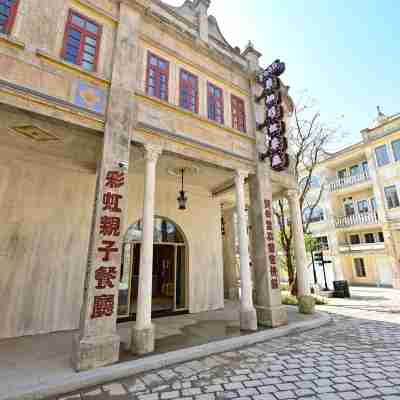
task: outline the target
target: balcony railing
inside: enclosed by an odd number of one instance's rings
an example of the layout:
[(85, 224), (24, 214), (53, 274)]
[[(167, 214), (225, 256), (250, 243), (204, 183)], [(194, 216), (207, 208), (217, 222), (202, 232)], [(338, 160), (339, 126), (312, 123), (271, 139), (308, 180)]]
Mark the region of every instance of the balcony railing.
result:
[(379, 223), (378, 217), (376, 212), (369, 212), (367, 213), (357, 214), (346, 216), (336, 217), (335, 224), (337, 229), (338, 228), (342, 228), (349, 227), (357, 225), (368, 225), (375, 224)]
[(363, 173), (342, 178), (336, 180), (330, 183), (330, 191), (332, 192), (346, 188), (361, 183), (367, 182), (371, 180), (370, 176), (368, 172), (363, 172)]
[(339, 251), (343, 253), (356, 252), (371, 251), (384, 250), (386, 245), (382, 242), (376, 242), (374, 243), (365, 243), (355, 244), (343, 243), (339, 245)]

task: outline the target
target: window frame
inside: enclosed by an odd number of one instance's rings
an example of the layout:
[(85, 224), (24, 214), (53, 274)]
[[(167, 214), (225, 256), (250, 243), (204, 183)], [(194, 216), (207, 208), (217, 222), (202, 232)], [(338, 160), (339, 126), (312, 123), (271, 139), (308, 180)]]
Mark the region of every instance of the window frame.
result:
[(384, 243), (385, 241), (385, 240), (384, 236), (383, 231), (379, 231), (377, 234), (378, 239), (378, 243)]
[[(148, 50), (147, 56), (146, 77), (146, 94), (152, 97), (154, 97), (162, 101), (169, 102), (169, 89), (170, 67), (170, 62), (162, 57)], [(165, 99), (161, 97), (160, 81), (161, 73), (162, 69), (160, 67), (152, 66), (150, 62), (150, 57), (154, 57), (160, 60), (166, 64), (165, 72), (166, 74), (166, 97)], [(155, 80), (156, 84), (155, 89), (156, 93), (153, 95), (149, 93), (149, 77), (151, 69), (154, 69), (156, 75)]]
[(11, 7), (10, 10), (10, 14), (7, 19), (6, 21), (7, 21), (5, 25), (4, 32), (0, 31), (0, 33), (6, 35), (10, 35), (11, 32), (16, 18), (20, 0), (15, 0), (15, 1)]
[[(400, 201), (397, 186), (395, 185), (392, 185), (384, 187), (384, 191), (386, 203), (388, 209), (394, 209), (400, 207)], [(393, 188), (395, 189), (396, 199), (396, 204), (393, 203), (391, 207), (390, 203), (392, 202), (392, 199), (389, 199), (387, 194), (388, 189), (390, 189)]]
[[(368, 233), (364, 233), (364, 242), (367, 244), (371, 244), (376, 243), (376, 239), (374, 233), (370, 232), (366, 232)], [(370, 240), (366, 238), (372, 238), (372, 241), (368, 241)]]
[[(398, 139), (391, 142), (391, 146), (395, 162), (399, 162), (400, 160), (400, 139)], [(399, 146), (398, 149), (399, 153), (397, 154), (395, 150), (394, 144), (398, 145)]]
[[(349, 167), (349, 175), (352, 176), (356, 176), (360, 175), (360, 169), (361, 171), (360, 164), (354, 164)], [(356, 171), (356, 173), (353, 173), (353, 171)]]
[[(210, 82), (207, 82), (207, 115), (209, 120), (217, 123), (223, 125), (224, 123), (225, 118), (224, 113), (224, 91), (219, 87), (215, 85)], [(212, 103), (215, 107), (218, 102), (220, 103), (221, 111), (221, 121), (211, 118), (210, 113), (210, 106)], [(219, 98), (210, 95), (210, 88), (217, 89), (221, 92), (221, 97)]]
[[(233, 94), (231, 94), (231, 110), (232, 124), (232, 128), (237, 130), (243, 133), (247, 133), (246, 122), (246, 108), (244, 99), (241, 98)], [(235, 113), (237, 116), (237, 127), (235, 127)], [(240, 122), (242, 122), (242, 125), (240, 125)]]
[[(188, 111), (193, 112), (197, 114), (199, 113), (199, 80), (198, 76), (183, 68), (180, 69), (179, 80), (180, 80), (179, 87), (179, 101), (180, 107)], [(187, 73), (190, 77), (195, 78), (196, 84), (195, 92), (196, 90), (195, 99), (195, 111), (194, 111), (190, 108), (184, 106), (182, 102), (182, 90), (184, 85), (183, 74), (183, 73)], [(193, 96), (192, 92), (193, 88), (189, 84), (188, 86), (188, 98), (189, 96), (191, 100)]]
[[(390, 164), (391, 163), (390, 156), (387, 145), (385, 144), (378, 146), (374, 149), (376, 161), (378, 167), (383, 167)], [(387, 160), (387, 162), (381, 163), (380, 159), (378, 156), (378, 152), (377, 154), (378, 149), (385, 149)]]
[[(339, 180), (343, 180), (347, 177), (348, 171), (347, 173), (347, 168), (344, 168), (337, 171), (337, 176)], [(343, 174), (341, 177), (342, 172)]]
[[(68, 14), (67, 20), (65, 25), (65, 29), (63, 43), (62, 53), (61, 55), (63, 60), (73, 65), (77, 65), (86, 71), (94, 73), (98, 71), (98, 65), (99, 61), (101, 44), (103, 29), (102, 25), (96, 21), (75, 10), (75, 9), (70, 8)], [(69, 31), (71, 27), (76, 30), (80, 32), (82, 36), (80, 42), (78, 54), (76, 63), (70, 61), (66, 59)], [(84, 53), (85, 39), (87, 37), (96, 38), (96, 45), (94, 58), (93, 65), (93, 70), (89, 71), (82, 66), (83, 57)], [(73, 23), (72, 20), (73, 14), (90, 23), (96, 25), (98, 30), (97, 33), (93, 33)]]
[[(367, 276), (367, 270), (366, 270), (364, 258), (359, 257), (353, 259), (354, 267), (355, 274), (357, 278), (366, 278)], [(359, 269), (358, 271), (357, 267), (361, 267), (363, 273), (359, 274)], [(358, 266), (356, 260), (360, 260), (361, 262), (360, 266), (359, 264)]]
[[(368, 199), (361, 199), (357, 201), (357, 210), (358, 214), (365, 214), (370, 212), (370, 205)], [(360, 209), (360, 205), (365, 205), (366, 203), (366, 207), (367, 205), (366, 211)]]
[[(361, 244), (361, 239), (359, 234), (351, 234), (350, 233), (349, 238), (350, 245), (357, 245)], [(356, 238), (357, 236), (357, 240), (353, 242), (352, 238)]]

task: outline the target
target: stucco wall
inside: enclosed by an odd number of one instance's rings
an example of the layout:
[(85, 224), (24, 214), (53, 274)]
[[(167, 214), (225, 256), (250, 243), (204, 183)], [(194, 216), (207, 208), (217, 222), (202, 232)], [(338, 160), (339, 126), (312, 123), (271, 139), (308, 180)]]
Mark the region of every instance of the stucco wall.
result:
[(55, 165), (46, 165), (18, 160), (10, 161), (0, 152), (0, 165), (0, 217), (3, 225), (0, 231), (0, 262), (1, 268), (0, 291), (0, 313), (2, 320), (0, 327), (0, 338), (76, 328), (78, 323), (83, 290), (84, 274), (94, 192), (95, 175), (84, 172), (59, 168)]
[[(1, 268), (0, 291), (0, 313), (2, 320), (0, 327), (0, 338), (74, 329), (78, 327), (83, 288), (89, 234), (94, 196), (95, 175), (71, 169), (63, 169), (56, 166), (18, 160), (11, 161), (0, 152), (0, 217), (3, 224), (0, 234), (0, 264)], [(190, 313), (223, 307), (223, 279), (222, 246), (220, 230), (220, 210), (218, 202), (200, 188), (188, 188), (188, 211), (177, 211), (177, 185), (173, 182), (162, 182), (158, 179), (156, 190), (156, 213), (174, 220), (182, 229), (188, 239), (189, 249), (189, 301)], [(131, 175), (129, 181), (130, 194), (129, 199), (128, 223), (132, 223), (141, 218), (143, 195), (143, 175)]]

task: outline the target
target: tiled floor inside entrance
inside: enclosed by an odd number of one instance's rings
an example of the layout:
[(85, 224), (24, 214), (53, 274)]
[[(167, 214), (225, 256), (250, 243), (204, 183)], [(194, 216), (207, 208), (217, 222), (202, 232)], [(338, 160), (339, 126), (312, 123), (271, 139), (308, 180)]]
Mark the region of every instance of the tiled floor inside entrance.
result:
[[(72, 341), (73, 331), (3, 340), (0, 340), (0, 394), (47, 382), (52, 379), (67, 377), (75, 374), (71, 364)], [(227, 301), (224, 309), (200, 313), (166, 317), (153, 320), (156, 327), (156, 353), (162, 353), (198, 345), (231, 337), (248, 334), (239, 330), (239, 304)], [(128, 322), (118, 325), (118, 331), (121, 337), (121, 362), (136, 358), (129, 352), (130, 332), (133, 322)], [(299, 314), (296, 308), (288, 307), (289, 317), (289, 323), (305, 320), (312, 317)]]

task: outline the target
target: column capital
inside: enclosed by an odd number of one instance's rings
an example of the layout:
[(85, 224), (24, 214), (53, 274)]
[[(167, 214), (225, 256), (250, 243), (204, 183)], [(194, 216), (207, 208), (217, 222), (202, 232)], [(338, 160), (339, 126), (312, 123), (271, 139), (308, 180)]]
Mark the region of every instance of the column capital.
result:
[(299, 191), (296, 189), (290, 189), (285, 192), (285, 197), (286, 197), (290, 200), (298, 200), (299, 198)]
[(145, 145), (144, 143), (144, 159), (148, 161), (157, 161), (163, 150), (163, 147), (160, 145), (150, 143), (146, 143)]
[(247, 170), (241, 170), (237, 169), (236, 171), (235, 169), (235, 180), (238, 179), (242, 180), (246, 179), (249, 175), (249, 171)]

